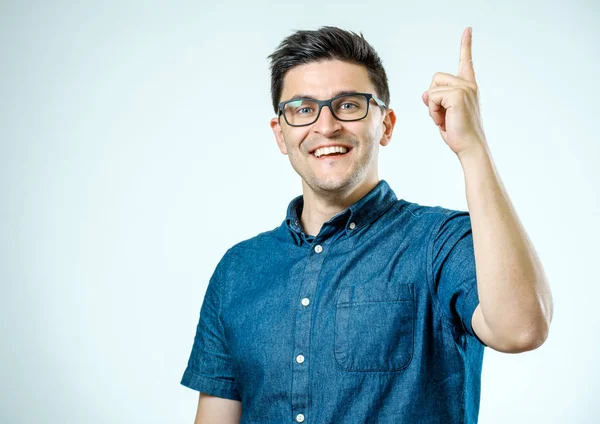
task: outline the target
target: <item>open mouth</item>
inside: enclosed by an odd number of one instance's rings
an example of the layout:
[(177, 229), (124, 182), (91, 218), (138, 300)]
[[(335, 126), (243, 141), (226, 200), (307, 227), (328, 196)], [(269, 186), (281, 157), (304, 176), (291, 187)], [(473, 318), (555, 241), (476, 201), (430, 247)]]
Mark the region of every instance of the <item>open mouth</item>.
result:
[(343, 146), (329, 146), (325, 147), (319, 148), (311, 152), (311, 156), (312, 155), (317, 158), (327, 158), (340, 157), (345, 155), (353, 149)]

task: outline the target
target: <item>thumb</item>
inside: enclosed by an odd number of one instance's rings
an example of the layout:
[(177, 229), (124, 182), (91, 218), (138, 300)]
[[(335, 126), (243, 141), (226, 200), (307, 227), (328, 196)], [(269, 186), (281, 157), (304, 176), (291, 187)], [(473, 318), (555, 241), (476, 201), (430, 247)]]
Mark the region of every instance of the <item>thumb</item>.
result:
[(422, 99), (425, 105), (428, 106), (429, 106), (429, 98), (428, 93), (426, 90), (422, 95)]

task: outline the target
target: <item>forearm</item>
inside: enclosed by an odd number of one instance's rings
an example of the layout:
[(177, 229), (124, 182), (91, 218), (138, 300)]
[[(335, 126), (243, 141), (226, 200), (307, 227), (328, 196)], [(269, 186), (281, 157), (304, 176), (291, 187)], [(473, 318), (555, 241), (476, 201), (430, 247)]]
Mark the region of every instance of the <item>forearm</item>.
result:
[(487, 329), (496, 341), (503, 346), (518, 345), (530, 345), (536, 347), (545, 340), (552, 315), (552, 301), (550, 289), (541, 264), (533, 246), (519, 220), (506, 191), (496, 170), (489, 150), (485, 142), (480, 144), (479, 148), (459, 156), (465, 177), (466, 194), (471, 220), (476, 267), (477, 283), (480, 306)]

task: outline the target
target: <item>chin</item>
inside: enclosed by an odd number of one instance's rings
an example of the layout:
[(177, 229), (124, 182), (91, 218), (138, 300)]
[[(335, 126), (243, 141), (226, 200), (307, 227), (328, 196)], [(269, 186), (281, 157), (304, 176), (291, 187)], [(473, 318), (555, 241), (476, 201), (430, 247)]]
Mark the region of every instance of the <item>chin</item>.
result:
[(361, 179), (356, 175), (352, 175), (343, 177), (314, 179), (309, 185), (314, 191), (345, 191), (359, 184)]

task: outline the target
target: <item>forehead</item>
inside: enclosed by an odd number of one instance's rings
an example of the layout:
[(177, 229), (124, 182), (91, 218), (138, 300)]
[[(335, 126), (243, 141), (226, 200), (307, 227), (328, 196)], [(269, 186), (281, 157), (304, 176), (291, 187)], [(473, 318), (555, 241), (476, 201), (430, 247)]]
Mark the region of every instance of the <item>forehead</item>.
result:
[(300, 65), (293, 68), (288, 71), (284, 78), (281, 100), (286, 100), (298, 95), (306, 95), (320, 100), (327, 99), (334, 96), (341, 91), (352, 91), (374, 93), (374, 89), (365, 66), (336, 60), (325, 60), (323, 61)]

